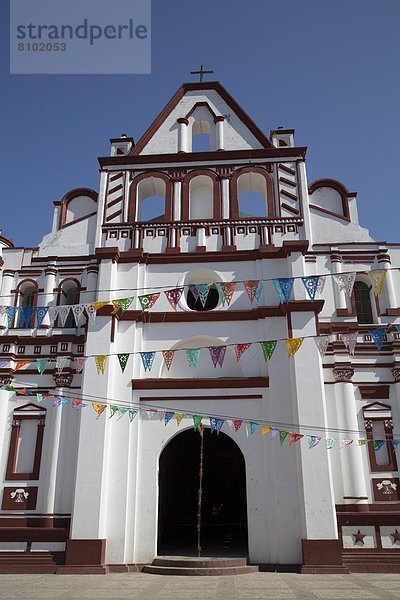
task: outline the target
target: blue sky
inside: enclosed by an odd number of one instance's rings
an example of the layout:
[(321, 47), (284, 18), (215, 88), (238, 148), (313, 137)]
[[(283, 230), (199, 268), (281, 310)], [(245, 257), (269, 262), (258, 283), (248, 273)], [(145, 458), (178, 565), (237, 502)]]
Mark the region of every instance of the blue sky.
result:
[(400, 4), (397, 0), (332, 0), (247, 0), (204, 0), (197, 2), (178, 0), (152, 0), (152, 75), (35, 76), (9, 75), (8, 25), (9, 16), (4, 2), (0, 7), (1, 39), (0, 53), (1, 127), (0, 149), (3, 176), (1, 195), (0, 228), (19, 245), (36, 245), (51, 226), (53, 200), (59, 199), (71, 188), (82, 186), (98, 189), (98, 156), (109, 154), (109, 138), (126, 132), (137, 140), (182, 82), (193, 80), (188, 72), (203, 63), (216, 72), (212, 78), (221, 82), (266, 133), (280, 125), (296, 129), (296, 143), (309, 147), (307, 164), (309, 181), (321, 177), (332, 177), (340, 180), (352, 191), (358, 191), (360, 220), (379, 241), (398, 241), (399, 195), (397, 188), (400, 128), (400, 85), (399, 80), (400, 46), (398, 31)]

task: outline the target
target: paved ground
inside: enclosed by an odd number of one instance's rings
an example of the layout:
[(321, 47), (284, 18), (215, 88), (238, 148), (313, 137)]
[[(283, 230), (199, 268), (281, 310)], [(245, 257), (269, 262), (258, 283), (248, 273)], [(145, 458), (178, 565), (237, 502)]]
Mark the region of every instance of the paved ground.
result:
[(79, 575), (0, 575), (0, 600), (32, 599), (51, 600), (125, 600), (129, 598), (144, 600), (210, 600), (230, 600), (299, 599), (303, 600), (390, 599), (400, 599), (400, 575), (391, 574), (369, 575), (362, 574), (344, 575), (309, 575), (262, 573), (235, 576), (213, 577), (188, 577), (164, 576), (136, 573), (129, 574), (114, 574), (103, 576)]

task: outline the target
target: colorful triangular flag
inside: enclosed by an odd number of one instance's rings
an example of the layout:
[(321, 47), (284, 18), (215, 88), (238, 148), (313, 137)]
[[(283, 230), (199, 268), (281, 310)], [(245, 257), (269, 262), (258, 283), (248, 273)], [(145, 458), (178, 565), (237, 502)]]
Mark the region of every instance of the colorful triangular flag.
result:
[(239, 344), (235, 344), (234, 348), (237, 361), (239, 362), (240, 359), (243, 354), (252, 344), (250, 343), (241, 343)]
[(285, 340), (285, 341), (288, 351), (288, 358), (289, 358), (293, 357), (295, 353), (299, 350), (303, 342), (304, 338), (289, 338)]
[(385, 282), (387, 271), (385, 270), (372, 270), (369, 274), (373, 286), (379, 296), (382, 294), (383, 288)]
[(318, 288), (319, 276), (309, 276), (307, 277), (302, 277), (301, 279), (309, 297), (311, 301), (315, 301), (315, 296)]
[(182, 287), (178, 287), (180, 288), (176, 288), (169, 290), (163, 291), (166, 296), (173, 309), (176, 310), (177, 305), (182, 295), (184, 288)]
[(163, 350), (162, 353), (164, 359), (165, 365), (166, 363), (167, 370), (170, 370), (171, 365), (175, 354), (175, 350)]
[(95, 362), (98, 374), (104, 374), (107, 360), (107, 355), (96, 355), (95, 358)]
[(121, 369), (122, 373), (124, 373), (129, 357), (130, 354), (128, 353), (120, 353), (118, 354), (117, 355), (118, 359)]
[(263, 341), (259, 342), (261, 346), (263, 353), (265, 361), (270, 360), (272, 356), (277, 344), (277, 340), (271, 340), (267, 341)]
[(154, 306), (160, 295), (160, 291), (156, 293), (143, 295), (138, 296), (139, 301), (143, 310), (148, 310)]
[(140, 354), (145, 372), (147, 371), (151, 371), (155, 356), (156, 353), (154, 351), (152, 352), (140, 352)]
[(294, 282), (294, 278), (277, 278), (272, 280), (275, 288), (281, 301), (287, 303), (289, 302), (293, 287)]
[(209, 349), (210, 355), (215, 369), (218, 364), (221, 368), (222, 368), (226, 351), (226, 346), (211, 346), (207, 349)]

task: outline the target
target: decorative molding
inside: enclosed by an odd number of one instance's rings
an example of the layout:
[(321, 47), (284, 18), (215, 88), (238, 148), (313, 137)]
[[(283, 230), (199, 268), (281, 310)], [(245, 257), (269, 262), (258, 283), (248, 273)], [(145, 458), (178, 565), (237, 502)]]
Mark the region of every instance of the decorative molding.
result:
[(67, 373), (61, 372), (63, 373), (53, 373), (52, 376), (57, 387), (70, 387), (72, 383), (73, 378), (73, 374), (71, 373)]
[(351, 367), (334, 367), (333, 370), (333, 375), (335, 380), (335, 384), (337, 382), (348, 382), (352, 383), (352, 378), (354, 374), (354, 369)]
[(394, 380), (396, 383), (400, 383), (400, 366), (396, 366), (391, 369), (391, 370)]

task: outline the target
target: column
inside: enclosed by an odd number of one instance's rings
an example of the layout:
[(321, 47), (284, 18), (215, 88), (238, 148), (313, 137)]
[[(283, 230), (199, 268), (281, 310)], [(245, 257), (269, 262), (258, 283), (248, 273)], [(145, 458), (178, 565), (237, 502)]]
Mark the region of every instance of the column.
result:
[(205, 252), (206, 250), (206, 235), (205, 228), (203, 227), (198, 227), (196, 232), (197, 236), (197, 244), (196, 251), (199, 252)]
[(214, 118), (214, 121), (216, 125), (216, 149), (219, 150), (224, 150), (224, 122), (225, 118), (222, 116), (218, 116)]
[[(353, 367), (344, 365), (333, 368), (333, 373), (335, 381), (335, 394), (339, 428), (348, 431), (347, 438), (354, 438), (355, 432), (360, 430), (357, 417), (357, 408), (352, 379), (354, 372)], [(364, 504), (368, 502), (368, 496), (363, 461), (362, 449), (355, 442), (346, 447), (346, 451), (341, 455), (344, 499), (356, 504)]]
[[(336, 310), (338, 311), (347, 310), (347, 303), (345, 294), (346, 292), (338, 289), (339, 288), (335, 281), (332, 281), (333, 290), (335, 301)], [(332, 273), (337, 274), (342, 272), (342, 264), (340, 255), (332, 254), (330, 258), (332, 266)], [(339, 316), (344, 316), (339, 313), (336, 314)]]
[[(42, 300), (38, 300), (38, 305), (49, 306), (56, 306), (57, 298), (54, 290), (56, 286), (56, 276), (57, 272), (54, 265), (54, 261), (49, 261), (49, 265), (45, 270), (45, 276), (44, 295), (42, 296)], [(50, 328), (50, 320), (47, 314), (42, 323), (41, 328)]]
[(230, 202), (229, 185), (230, 181), (229, 178), (221, 178), (222, 205), (222, 219), (229, 219), (230, 215)]
[(178, 152), (188, 152), (188, 130), (189, 120), (184, 117), (177, 119), (178, 125)]
[(0, 304), (10, 306), (13, 304), (13, 299), (11, 295), (11, 291), (13, 287), (14, 281), (14, 272), (10, 270), (6, 270), (3, 272), (3, 276), (1, 290)]
[(86, 292), (83, 292), (81, 302), (87, 303), (95, 300), (97, 292), (97, 280), (99, 269), (98, 264), (94, 264), (87, 267), (87, 288)]
[[(347, 572), (342, 564), (340, 543), (338, 539), (331, 459), (329, 451), (321, 449), (318, 454), (309, 450), (306, 443), (298, 443), (293, 448), (295, 453), (293, 457), (298, 475), (298, 514), (301, 538), (303, 563), (302, 572), (308, 573), (327, 572)], [(317, 423), (329, 432), (322, 365), (318, 351), (313, 339), (304, 339), (302, 346), (288, 364), (287, 375), (290, 379), (293, 417), (295, 423)], [(316, 336), (315, 313), (311, 311), (291, 312), (292, 337)]]
[(397, 316), (397, 309), (393, 314), (393, 310), (398, 308), (398, 301), (397, 301), (395, 288), (393, 280), (393, 274), (391, 270), (391, 265), (390, 256), (386, 253), (384, 254), (378, 255), (378, 262), (382, 269), (386, 270), (385, 286), (386, 290), (387, 300), (387, 309), (386, 314), (390, 316)]
[(173, 221), (181, 221), (181, 199), (182, 187), (182, 183), (181, 179), (177, 180), (174, 180), (173, 185)]

